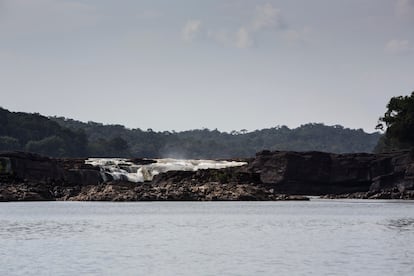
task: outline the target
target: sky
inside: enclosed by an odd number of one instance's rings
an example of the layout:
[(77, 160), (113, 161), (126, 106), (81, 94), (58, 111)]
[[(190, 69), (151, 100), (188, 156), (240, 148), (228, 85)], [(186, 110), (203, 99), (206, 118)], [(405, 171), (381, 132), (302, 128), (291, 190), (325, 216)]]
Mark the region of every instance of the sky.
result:
[(62, 116), (79, 120), (125, 125), (130, 128), (177, 131), (204, 128), (226, 131), (245, 129), (250, 130), (286, 125), (293, 128), (305, 123), (314, 122), (362, 129), (372, 133), (379, 117), (385, 113), (387, 103), (392, 96), (407, 95), (414, 91), (414, 0), (208, 0), (147, 0), (0, 0), (0, 106), (13, 111), (36, 112), (49, 116)]

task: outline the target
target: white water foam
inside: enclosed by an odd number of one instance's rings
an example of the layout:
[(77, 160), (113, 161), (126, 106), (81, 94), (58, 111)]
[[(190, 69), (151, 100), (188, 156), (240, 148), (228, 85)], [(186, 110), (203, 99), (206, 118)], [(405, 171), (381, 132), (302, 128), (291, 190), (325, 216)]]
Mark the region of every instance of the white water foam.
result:
[(100, 167), (103, 177), (106, 173), (112, 176), (114, 180), (126, 180), (132, 182), (138, 182), (151, 181), (155, 175), (169, 171), (196, 171), (200, 169), (218, 169), (241, 166), (247, 164), (246, 162), (228, 161), (204, 160), (167, 159), (152, 159), (156, 162), (154, 163), (142, 165), (134, 164), (130, 159), (116, 158), (89, 158), (84, 163)]

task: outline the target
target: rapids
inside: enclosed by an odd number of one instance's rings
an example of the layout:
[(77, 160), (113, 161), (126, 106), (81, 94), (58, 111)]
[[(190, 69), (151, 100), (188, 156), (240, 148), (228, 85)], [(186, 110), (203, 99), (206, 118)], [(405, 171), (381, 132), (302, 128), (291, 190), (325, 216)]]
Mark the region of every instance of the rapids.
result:
[(247, 164), (246, 162), (228, 161), (204, 160), (167, 159), (152, 159), (156, 162), (149, 164), (136, 164), (129, 159), (117, 158), (89, 158), (84, 163), (99, 167), (105, 180), (107, 174), (111, 175), (114, 180), (124, 180), (132, 182), (138, 182), (151, 181), (155, 175), (169, 171), (196, 171), (200, 169), (218, 169), (241, 166)]

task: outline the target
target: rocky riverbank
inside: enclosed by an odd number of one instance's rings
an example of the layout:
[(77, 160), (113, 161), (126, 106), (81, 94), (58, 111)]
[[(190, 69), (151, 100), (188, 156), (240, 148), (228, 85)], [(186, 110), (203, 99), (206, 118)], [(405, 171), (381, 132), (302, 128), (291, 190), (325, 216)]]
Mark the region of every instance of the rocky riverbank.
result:
[[(221, 200), (307, 200), (306, 195), (315, 195), (330, 198), (389, 198), (414, 199), (414, 161), (408, 152), (399, 152), (383, 154), (334, 154), (318, 152), (277, 152), (264, 151), (259, 153), (244, 166), (221, 169), (209, 169), (194, 171), (170, 171), (156, 175), (151, 181), (136, 183), (120, 180), (116, 181), (112, 176), (91, 165), (85, 164), (85, 159), (54, 159), (23, 152), (12, 152), (0, 153), (0, 201), (67, 200), (110, 201), (145, 201), (168, 200), (183, 201), (187, 200), (198, 201)], [(154, 160), (132, 159), (137, 164), (145, 164), (155, 162)]]
[(388, 194), (393, 194), (393, 198), (397, 197), (414, 199), (412, 192), (414, 192), (414, 160), (408, 151), (377, 154), (360, 153), (356, 154), (336, 154), (317, 152), (273, 152), (265, 151), (257, 154), (255, 159), (247, 165), (247, 170), (252, 173), (260, 174), (260, 181), (267, 186), (271, 186), (279, 192), (290, 194), (301, 194), (331, 197), (368, 198), (386, 198)]

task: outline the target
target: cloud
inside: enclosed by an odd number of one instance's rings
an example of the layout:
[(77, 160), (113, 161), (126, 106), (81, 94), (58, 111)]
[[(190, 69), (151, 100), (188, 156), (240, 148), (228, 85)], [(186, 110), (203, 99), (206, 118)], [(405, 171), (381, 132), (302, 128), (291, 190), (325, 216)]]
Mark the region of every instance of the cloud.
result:
[(301, 44), (306, 43), (308, 42), (312, 29), (308, 27), (304, 27), (303, 29), (289, 29), (283, 32), (284, 37), (288, 42)]
[(405, 40), (391, 40), (386, 43), (385, 48), (386, 52), (396, 55), (404, 55), (412, 53), (414, 53), (414, 47), (409, 41)]
[(200, 31), (201, 27), (201, 21), (199, 20), (189, 20), (185, 25), (182, 30), (182, 38), (186, 41), (190, 42), (191, 41), (197, 36)]
[(255, 39), (259, 34), (265, 30), (278, 30), (284, 27), (285, 25), (282, 18), (280, 10), (273, 7), (271, 4), (267, 3), (267, 4), (256, 6), (255, 13), (253, 17), (249, 23), (245, 26), (240, 27), (237, 31), (235, 35), (235, 46), (242, 49), (252, 47), (254, 44)]
[[(284, 21), (281, 11), (269, 3), (262, 5), (257, 5), (249, 17), (240, 20), (236, 17), (234, 21), (239, 21), (239, 24), (230, 28), (226, 26), (222, 26), (217, 29), (214, 29), (204, 26), (202, 31), (200, 20), (191, 20), (186, 23), (182, 29), (182, 38), (186, 41), (192, 41), (199, 35), (212, 40), (222, 45), (229, 47), (233, 47), (241, 49), (246, 49), (255, 46), (257, 40), (262, 36), (269, 32), (274, 34), (277, 31), (284, 29), (287, 25)], [(303, 39), (307, 32), (308, 31), (295, 31), (291, 30), (286, 36), (290, 41)]]
[(246, 28), (242, 27), (236, 32), (235, 46), (242, 49), (251, 47), (253, 44), (253, 42), (250, 36), (249, 32)]
[(249, 32), (246, 28), (242, 27), (241, 27), (236, 31), (232, 31), (221, 29), (223, 30), (213, 31), (208, 31), (207, 33), (207, 37), (215, 42), (227, 47), (235, 47), (241, 49), (245, 49), (250, 47), (253, 45), (254, 41), (253, 41)]
[(398, 16), (403, 17), (407, 17), (413, 19), (414, 19), (414, 0), (397, 0), (396, 5), (396, 12)]
[(271, 4), (267, 3), (267, 4), (261, 6), (257, 6), (256, 9), (255, 16), (250, 26), (250, 29), (254, 31), (259, 31), (263, 29), (270, 28), (280, 28), (284, 26), (280, 10), (273, 7)]
[(219, 43), (228, 46), (244, 49), (249, 48), (255, 45), (255, 41), (260, 34), (266, 30), (270, 30), (277, 31), (285, 26), (280, 10), (275, 8), (270, 3), (256, 6), (255, 10), (250, 19), (246, 20), (244, 24), (240, 24), (237, 29), (230, 30), (226, 29), (216, 30), (209, 30), (207, 36)]

